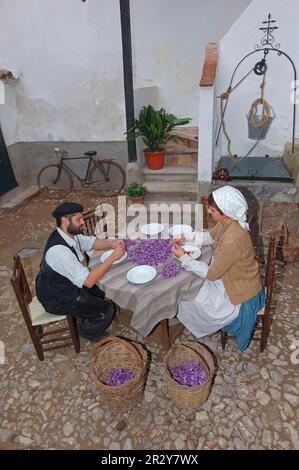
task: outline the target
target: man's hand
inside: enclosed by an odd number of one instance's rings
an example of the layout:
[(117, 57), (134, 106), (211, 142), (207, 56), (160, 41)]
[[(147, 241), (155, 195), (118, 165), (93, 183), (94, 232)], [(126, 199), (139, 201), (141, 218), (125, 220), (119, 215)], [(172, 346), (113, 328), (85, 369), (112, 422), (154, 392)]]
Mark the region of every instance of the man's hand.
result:
[(110, 242), (111, 249), (112, 248), (114, 249), (118, 247), (122, 248), (125, 248), (125, 244), (123, 240), (118, 240)]
[(125, 245), (121, 246), (119, 243), (115, 248), (113, 252), (110, 256), (111, 259), (112, 257), (113, 261), (115, 261), (119, 259), (124, 255), (125, 251)]
[(171, 250), (174, 255), (178, 258), (184, 255), (185, 253), (185, 251), (176, 243), (175, 242), (172, 246)]

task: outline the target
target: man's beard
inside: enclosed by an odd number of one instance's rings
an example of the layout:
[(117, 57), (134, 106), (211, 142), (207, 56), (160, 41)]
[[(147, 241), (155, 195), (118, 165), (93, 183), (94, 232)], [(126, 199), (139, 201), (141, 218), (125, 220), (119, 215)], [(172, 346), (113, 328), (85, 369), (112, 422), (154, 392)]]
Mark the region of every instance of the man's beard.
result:
[(75, 225), (70, 221), (68, 226), (67, 228), (67, 232), (71, 235), (76, 235), (83, 234), (83, 225), (79, 227)]

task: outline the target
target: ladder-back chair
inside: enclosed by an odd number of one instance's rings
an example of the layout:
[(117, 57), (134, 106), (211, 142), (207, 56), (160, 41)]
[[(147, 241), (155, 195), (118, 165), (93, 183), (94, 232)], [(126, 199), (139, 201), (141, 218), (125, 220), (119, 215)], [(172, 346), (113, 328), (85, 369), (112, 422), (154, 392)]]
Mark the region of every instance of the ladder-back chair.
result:
[[(96, 210), (91, 210), (93, 211), (84, 212), (83, 217), (85, 224), (84, 231), (84, 235), (91, 236), (97, 236), (97, 235), (98, 229), (99, 231), (98, 225), (101, 219), (105, 218), (104, 217), (103, 215), (97, 215)], [(90, 258), (93, 254), (93, 250), (88, 251), (90, 252), (85, 252), (85, 257), (87, 265), (88, 265)], [(107, 238), (107, 226), (108, 225), (104, 224), (102, 234), (104, 234), (104, 238)]]
[[(251, 339), (260, 341), (260, 352), (264, 351), (266, 347), (270, 331), (271, 323), (271, 318), (270, 314), (272, 301), (273, 290), (275, 275), (275, 271), (276, 251), (275, 240), (273, 236), (270, 240), (268, 248), (267, 260), (265, 270), (263, 286), (264, 286), (266, 296), (265, 307), (258, 313), (255, 325), (253, 330), (253, 334)], [(222, 349), (224, 350), (228, 338), (232, 338), (226, 333), (228, 332), (221, 331), (221, 339)], [(256, 336), (256, 332), (260, 331), (260, 336)]]
[[(73, 346), (77, 354), (80, 352), (80, 344), (75, 321), (73, 317), (69, 315), (56, 315), (47, 313), (42, 306), (36, 297), (32, 296), (22, 263), (19, 256), (15, 254), (14, 258), (12, 275), (10, 280), (30, 336), (39, 360), (44, 361), (44, 352), (48, 351)], [(48, 331), (47, 326), (60, 322), (68, 323), (60, 328)]]

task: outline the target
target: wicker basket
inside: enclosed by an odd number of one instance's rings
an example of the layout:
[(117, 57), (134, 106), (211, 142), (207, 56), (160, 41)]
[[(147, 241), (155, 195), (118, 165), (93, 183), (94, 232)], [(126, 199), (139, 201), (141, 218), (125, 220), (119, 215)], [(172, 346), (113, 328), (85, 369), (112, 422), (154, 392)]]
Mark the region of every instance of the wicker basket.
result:
[[(90, 362), (89, 369), (91, 378), (101, 391), (102, 396), (109, 406), (114, 411), (127, 410), (138, 404), (142, 400), (148, 368), (148, 355), (141, 345), (114, 336), (110, 336), (98, 342), (93, 349), (93, 356)], [(134, 378), (121, 385), (111, 386), (105, 383), (109, 373), (113, 368), (122, 368), (133, 372)]]
[[(184, 407), (200, 407), (208, 398), (210, 391), (215, 368), (213, 357), (206, 347), (196, 342), (186, 342), (173, 345), (165, 357), (164, 362), (165, 372), (168, 390), (173, 401), (178, 405)], [(197, 363), (201, 363), (205, 370), (207, 376), (206, 381), (202, 384), (194, 387), (178, 384), (171, 376), (169, 369), (189, 362)]]

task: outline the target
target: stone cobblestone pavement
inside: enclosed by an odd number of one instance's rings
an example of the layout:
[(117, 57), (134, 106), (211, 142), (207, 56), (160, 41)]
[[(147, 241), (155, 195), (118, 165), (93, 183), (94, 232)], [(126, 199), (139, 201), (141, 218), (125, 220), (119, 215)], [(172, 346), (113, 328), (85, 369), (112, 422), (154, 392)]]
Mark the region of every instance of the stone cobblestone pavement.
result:
[[(266, 351), (261, 355), (258, 342), (253, 342), (243, 354), (238, 351), (234, 341), (228, 341), (225, 352), (221, 348), (219, 335), (214, 335), (201, 341), (214, 351), (217, 361), (217, 375), (209, 398), (201, 408), (196, 410), (180, 409), (173, 404), (168, 394), (163, 373), (163, 351), (156, 345), (147, 342), (146, 347), (151, 353), (152, 359), (143, 402), (130, 412), (119, 414), (112, 413), (102, 401), (98, 389), (89, 379), (88, 368), (93, 344), (81, 338), (81, 352), (77, 355), (71, 348), (47, 353), (44, 363), (38, 361), (9, 282), (12, 255), (22, 249), (32, 249), (31, 263), (25, 265), (31, 283), (46, 238), (54, 226), (49, 214), (58, 202), (44, 200), (40, 195), (13, 213), (1, 213), (0, 266), (0, 339), (5, 345), (5, 363), (0, 366), (0, 407), (1, 411), (0, 434), (0, 447), (7, 449), (169, 449), (177, 450), (216, 449), (299, 449), (298, 421), (299, 417), (299, 340), (299, 262), (287, 265), (282, 277), (277, 280), (274, 299), (276, 303), (272, 328)], [(109, 329), (111, 333), (142, 342), (142, 337), (115, 320)], [(71, 198), (81, 201), (87, 210), (94, 208), (95, 198), (81, 193)], [(196, 340), (186, 329), (178, 340)]]

